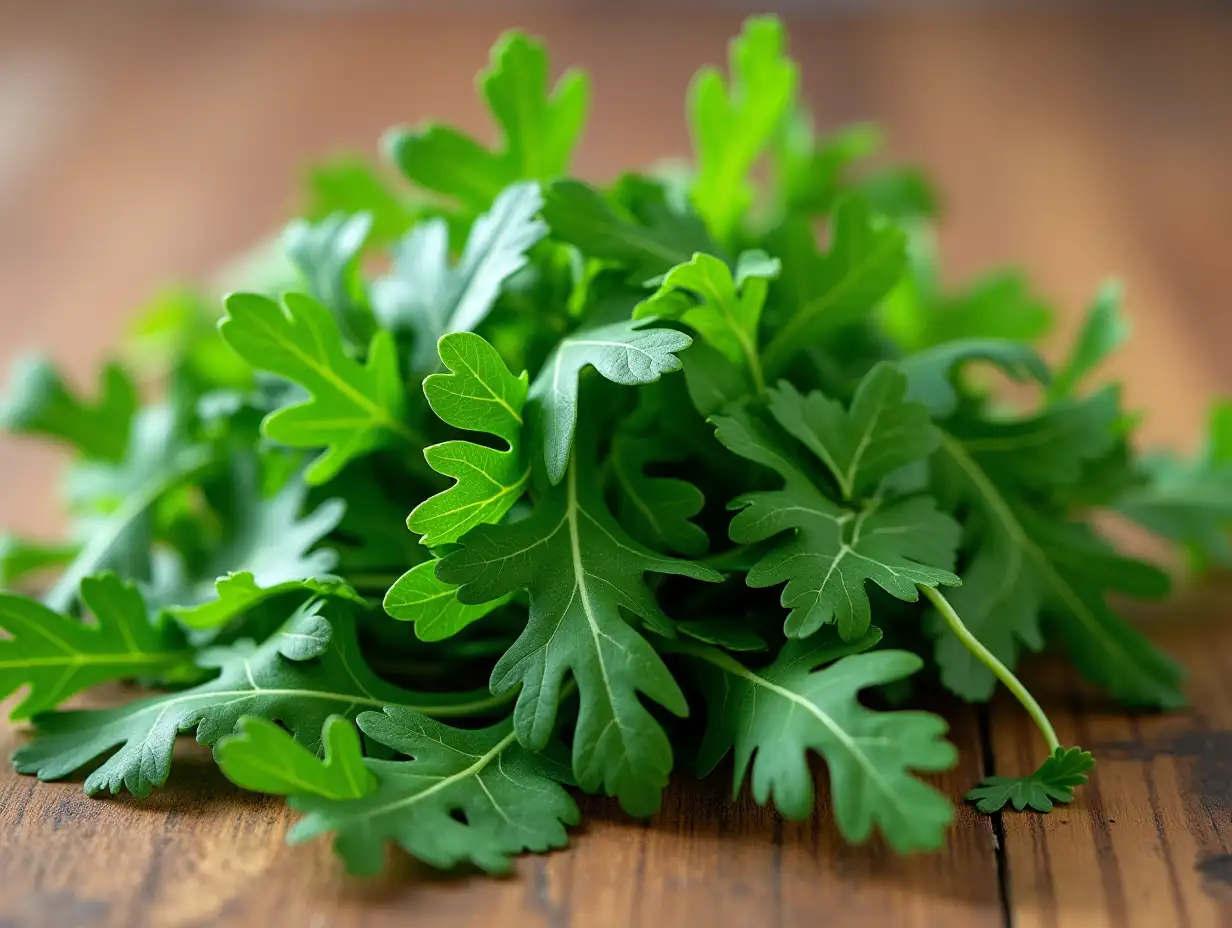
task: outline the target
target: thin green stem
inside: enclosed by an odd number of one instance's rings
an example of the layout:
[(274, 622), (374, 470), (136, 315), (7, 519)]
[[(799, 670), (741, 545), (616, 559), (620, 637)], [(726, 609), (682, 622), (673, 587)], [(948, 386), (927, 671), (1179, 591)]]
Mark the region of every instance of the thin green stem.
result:
[(1005, 685), (1028, 713), (1043, 735), (1048, 745), (1050, 755), (1060, 748), (1061, 744), (1049, 719), (1036, 700), (1016, 676), (972, 634), (945, 597), (936, 589), (921, 584), (920, 588), (937, 609), (949, 628), (965, 647)]
[(742, 340), (748, 367), (757, 393), (760, 397), (766, 393), (766, 386), (760, 356), (752, 345)]

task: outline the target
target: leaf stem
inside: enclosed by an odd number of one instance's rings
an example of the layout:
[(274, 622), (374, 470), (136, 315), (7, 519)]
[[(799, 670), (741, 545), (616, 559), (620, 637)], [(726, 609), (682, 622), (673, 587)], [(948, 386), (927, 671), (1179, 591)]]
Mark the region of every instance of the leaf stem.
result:
[(1031, 717), (1045, 738), (1050, 755), (1062, 746), (1047, 716), (1036, 700), (1016, 676), (971, 633), (947, 599), (937, 590), (929, 586), (919, 585), (921, 590), (937, 609), (949, 628), (962, 644), (1006, 686)]

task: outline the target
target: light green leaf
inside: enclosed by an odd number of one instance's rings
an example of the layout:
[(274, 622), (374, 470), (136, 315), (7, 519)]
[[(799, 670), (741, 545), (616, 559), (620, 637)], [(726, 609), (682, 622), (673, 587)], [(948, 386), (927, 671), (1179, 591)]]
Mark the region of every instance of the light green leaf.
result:
[(366, 239), (372, 245), (391, 242), (405, 233), (416, 220), (421, 210), (399, 191), (382, 172), (362, 158), (345, 156), (315, 164), (306, 172), (305, 185), (307, 195), (306, 214), (310, 220), (318, 221), (337, 213), (353, 216), (362, 213), (371, 216), (371, 226)]
[(956, 384), (965, 365), (979, 361), (991, 363), (1013, 380), (1020, 383), (1035, 382), (1046, 386), (1050, 381), (1050, 373), (1045, 363), (1035, 350), (1025, 343), (998, 339), (964, 339), (945, 343), (913, 354), (898, 362), (897, 367), (908, 379), (907, 400), (924, 405), (936, 418), (948, 418), (958, 409), (960, 398)]
[(658, 290), (634, 309), (633, 318), (657, 317), (680, 320), (694, 329), (731, 363), (743, 366), (752, 373), (755, 382), (761, 382), (758, 328), (770, 280), (777, 276), (780, 267), (778, 261), (759, 251), (748, 251), (739, 255), (735, 275), (725, 262), (711, 255), (696, 253), (688, 263), (678, 265), (668, 271)]
[(589, 100), (589, 81), (583, 73), (570, 70), (549, 90), (547, 53), (542, 43), (514, 30), (503, 35), (492, 50), (490, 67), (479, 78), (481, 91), (502, 132), (502, 149), (493, 152), (449, 127), (428, 124), (417, 130), (397, 129), (387, 137), (386, 145), (392, 158), (408, 178), (427, 189), (457, 198), (474, 213), (487, 209), (500, 191), (518, 179), (547, 180), (566, 174), (571, 154), (582, 129)]
[(565, 827), (581, 820), (578, 809), (560, 783), (570, 781), (566, 767), (519, 746), (507, 722), (477, 731), (453, 729), (404, 709), (389, 707), (382, 712), (363, 712), (357, 722), (369, 738), (412, 759), (407, 761), (368, 760), (363, 762), (378, 780), (375, 791), (359, 799), (337, 800), (306, 793), (294, 795), (290, 805), (307, 815), (289, 833), (291, 843), (300, 843), (327, 832), (336, 832), (335, 847), (352, 873), (377, 874), (384, 864), (386, 841), (393, 841), (409, 853), (431, 865), (445, 869), (466, 861), (494, 874), (508, 871), (510, 856), (527, 850), (541, 852), (563, 846), (567, 840)]
[(782, 23), (774, 16), (760, 16), (747, 19), (741, 35), (730, 42), (730, 91), (716, 68), (702, 68), (695, 76), (689, 90), (688, 114), (698, 170), (691, 193), (694, 204), (720, 242), (728, 242), (754, 197), (748, 176), (753, 165), (767, 147), (793, 105), (798, 81), (798, 68), (784, 53), (785, 39)]
[(585, 367), (592, 366), (609, 381), (629, 386), (656, 382), (662, 374), (681, 369), (681, 362), (675, 355), (692, 344), (692, 339), (683, 333), (663, 328), (644, 328), (648, 320), (635, 320), (579, 330), (562, 339), (546, 361), (530, 388), (527, 405), (539, 430), (549, 479), (554, 486), (561, 481), (567, 467), (577, 419), (578, 378)]
[(24, 719), (53, 708), (71, 696), (105, 681), (160, 675), (191, 664), (193, 654), (172, 627), (150, 624), (144, 601), (136, 588), (109, 572), (81, 580), (81, 599), (94, 620), (92, 624), (54, 612), (38, 602), (16, 594), (0, 593), (0, 626), (10, 636), (0, 640), (0, 700), (8, 697), (24, 685), (30, 686), (26, 697), (12, 710), (11, 719)]
[(305, 476), (309, 484), (322, 484), (336, 475), (349, 460), (381, 447), (394, 435), (418, 447), (423, 443), (404, 422), (405, 402), (392, 334), (382, 331), (373, 336), (366, 364), (361, 364), (346, 354), (337, 324), (323, 305), (302, 294), (286, 293), (283, 307), (262, 295), (239, 293), (226, 298), (227, 315), (220, 324), (220, 331), (233, 349), (256, 368), (277, 374), (303, 386), (312, 396), (311, 400), (271, 412), (261, 425), (265, 436), (289, 446), (305, 448), (326, 446), (326, 450), (310, 466)]
[(801, 347), (811, 344), (826, 335), (869, 316), (903, 276), (907, 267), (906, 237), (896, 226), (877, 223), (867, 202), (858, 196), (847, 196), (835, 207), (828, 252), (818, 253), (812, 226), (802, 219), (788, 220), (771, 242), (772, 249), (782, 258), (781, 297), (794, 309), (774, 335), (761, 356), (768, 378), (776, 377)]
[(43, 358), (31, 356), (18, 360), (14, 365), (8, 390), (0, 402), (0, 427), (11, 433), (45, 437), (67, 444), (86, 458), (112, 462), (121, 462), (127, 449), (132, 423), (138, 400), (135, 388), (123, 368), (113, 363), (105, 365), (100, 378), (97, 403), (92, 404), (75, 396), (54, 368)]
[(414, 622), (415, 634), (420, 640), (429, 642), (440, 641), (453, 636), (472, 623), (486, 616), (509, 600), (509, 596), (499, 597), (491, 601), (475, 605), (463, 604), (457, 600), (457, 585), (443, 582), (436, 577), (437, 559), (419, 563), (400, 577), (387, 592), (383, 603), (384, 611), (394, 619)]
[(306, 748), (277, 724), (259, 716), (243, 716), (237, 722), (234, 733), (223, 737), (214, 747), (213, 756), (226, 777), (244, 789), (276, 795), (310, 795), (336, 801), (359, 799), (377, 788), (377, 779), (364, 765), (358, 733), (350, 721), (338, 714), (325, 718), (321, 731), (322, 757)]
[(699, 251), (713, 252), (715, 248), (702, 224), (694, 214), (674, 211), (654, 187), (655, 196), (649, 196), (644, 185), (640, 185), (631, 218), (624, 217), (595, 189), (580, 181), (565, 178), (548, 185), (542, 213), (555, 239), (574, 246), (588, 257), (615, 262), (628, 267), (630, 280), (638, 285), (690, 260), (692, 254)]
[(1117, 280), (1107, 282), (1101, 287), (1088, 311), (1066, 363), (1060, 367), (1051, 385), (1050, 396), (1055, 399), (1067, 397), (1073, 394), (1081, 382), (1131, 335), (1130, 323), (1121, 313), (1122, 287)]
[(79, 545), (67, 543), (42, 543), (18, 538), (9, 534), (0, 534), (0, 588), (10, 589), (23, 578), (49, 568), (62, 566), (70, 562), (79, 551)]
[(283, 231), (281, 240), (288, 257), (303, 277), (309, 293), (333, 313), (343, 334), (350, 343), (362, 349), (375, 333), (371, 310), (358, 296), (358, 259), (372, 227), (374, 217), (369, 213), (348, 214), (334, 213), (314, 223), (301, 219), (292, 220)]
[(211, 745), (232, 732), (240, 716), (255, 715), (282, 723), (300, 743), (313, 750), (320, 746), (324, 721), (335, 712), (353, 720), (360, 710), (395, 705), (442, 717), (481, 714), (502, 702), (485, 694), (412, 693), (382, 681), (366, 667), (360, 654), (352, 617), (340, 608), (329, 621), (317, 614), (320, 602), (307, 603), (259, 648), (246, 641), (199, 655), (199, 660), (220, 668), (216, 678), (184, 690), (137, 699), (122, 707), (45, 713), (35, 718), (36, 737), (12, 755), (16, 770), (47, 780), (60, 779), (105, 754), (108, 759), (85, 779), (86, 794), (127, 790), (139, 797), (164, 784), (169, 773), (176, 735), (195, 730), (198, 743)]
[(573, 741), (573, 770), (582, 789), (617, 795), (628, 812), (642, 816), (655, 810), (672, 765), (672, 750), (665, 733), (642, 703), (639, 693), (681, 716), (689, 709), (675, 681), (650, 644), (621, 616), (622, 611), (638, 617), (659, 634), (671, 634), (671, 626), (642, 577), (649, 571), (717, 582), (721, 575), (699, 565), (656, 555), (630, 539), (608, 513), (588, 454), (570, 464), (563, 483), (544, 494), (528, 517), (512, 524), (477, 526), (462, 539), (461, 548), (443, 557), (436, 571), (442, 581), (459, 585), (458, 600), (476, 605), (524, 588), (530, 595), (530, 616), (526, 629), (494, 668), (490, 686), (496, 695), (519, 692), (514, 717), (518, 740), (531, 749), (543, 748), (554, 728), (566, 674), (571, 673), (579, 689), (581, 708)]
[(939, 716), (917, 711), (876, 712), (863, 706), (857, 698), (861, 690), (902, 680), (919, 671), (924, 662), (911, 652), (888, 650), (862, 654), (878, 642), (882, 633), (873, 627), (855, 642), (843, 643), (830, 631), (809, 642), (789, 642), (769, 667), (752, 671), (716, 648), (682, 644), (675, 646), (698, 660), (711, 713), (698, 764), (708, 773), (730, 749), (735, 751), (735, 790), (737, 794), (752, 763), (752, 794), (760, 805), (771, 801), (787, 819), (807, 819), (814, 807), (814, 778), (808, 762), (808, 751), (820, 753), (828, 768), (833, 813), (840, 833), (851, 843), (864, 843), (876, 827), (898, 853), (940, 849), (954, 812), (945, 796), (913, 775), (915, 771), (930, 773), (951, 769), (958, 757), (955, 748), (943, 738), (948, 726)]
[(421, 543), (433, 547), (454, 542), (476, 524), (499, 521), (521, 495), (531, 475), (521, 445), (524, 406), (527, 398), (527, 375), (513, 376), (495, 351), (482, 337), (469, 333), (456, 333), (440, 339), (440, 356), (450, 373), (433, 374), (424, 381), (424, 392), (432, 409), (442, 421), (457, 428), (493, 434), (508, 444), (507, 451), (463, 441), (449, 441), (426, 448), (423, 455), (434, 470), (457, 481), (453, 486), (418, 505), (406, 521), (411, 531), (422, 534)]
[(526, 265), (529, 249), (545, 235), (548, 227), (536, 218), (543, 201), (536, 182), (512, 184), (497, 196), (490, 210), (475, 220), (458, 264), (449, 266), (449, 233), (444, 219), (433, 219), (412, 229), (400, 242), (394, 254), (392, 271), (373, 282), (371, 299), (378, 319), (388, 329), (415, 333), (413, 365), (416, 370), (429, 371), (435, 368), (437, 340), (446, 333), (471, 331), (488, 315), (505, 281)]

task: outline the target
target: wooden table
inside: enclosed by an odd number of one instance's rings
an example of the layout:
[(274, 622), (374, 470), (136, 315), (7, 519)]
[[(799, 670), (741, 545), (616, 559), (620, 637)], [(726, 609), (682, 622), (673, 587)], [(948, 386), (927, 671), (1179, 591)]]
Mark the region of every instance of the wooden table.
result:
[[(1083, 690), (1064, 672), (1037, 673), (1063, 738), (1094, 749), (1100, 766), (1078, 802), (1049, 816), (979, 817), (962, 808), (945, 855), (899, 860), (879, 843), (853, 850), (839, 841), (824, 805), (808, 824), (788, 824), (746, 800), (730, 804), (726, 782), (677, 782), (651, 822), (628, 821), (607, 801), (586, 801), (587, 818), (568, 851), (524, 859), (511, 880), (432, 876), (400, 857), (377, 883), (346, 880), (326, 845), (283, 846), (289, 815), (279, 802), (234, 791), (193, 744), (186, 744), (169, 786), (146, 802), (86, 800), (78, 783), (48, 784), (0, 773), (0, 926), (282, 924), (318, 928), (443, 923), (601, 926), (630, 924), (1039, 926), (1232, 924), (1232, 629), (1226, 620), (1232, 589), (1191, 590), (1144, 617), (1165, 647), (1190, 666), (1193, 710), (1164, 717), (1130, 717)], [(6, 364), (22, 348), (43, 347), (84, 378), (120, 337), (126, 315), (158, 282), (199, 275), (280, 222), (293, 198), (292, 175), (312, 154), (342, 148), (370, 151), (384, 125), (434, 115), (482, 131), (484, 118), (469, 88), (505, 15), (310, 14), (175, 11), (175, 4), (128, 14), (113, 4), (6, 4), (0, 13), (0, 339)], [(805, 89), (823, 125), (875, 116), (889, 126), (895, 154), (926, 165), (947, 195), (943, 242), (950, 278), (959, 279), (992, 262), (1020, 261), (1064, 311), (1066, 332), (1097, 282), (1111, 270), (1125, 277), (1137, 336), (1110, 371), (1126, 379), (1129, 403), (1148, 412), (1148, 440), (1192, 449), (1209, 395), (1232, 386), (1225, 355), (1232, 342), (1232, 21), (1215, 13), (1034, 15), (802, 18), (793, 22), (792, 46), (805, 65)], [(549, 38), (557, 62), (587, 65), (595, 76), (595, 114), (579, 160), (582, 174), (608, 178), (621, 166), (687, 150), (680, 100), (696, 65), (719, 60), (739, 17), (664, 5), (656, 11), (608, 13), (588, 4), (520, 16), (521, 24)], [(987, 714), (945, 704), (964, 762), (938, 784), (955, 797), (989, 770), (1025, 771), (1040, 748), (1021, 715), (999, 702)], [(0, 447), (0, 509), (8, 528), (54, 537), (54, 454), (9, 442)]]

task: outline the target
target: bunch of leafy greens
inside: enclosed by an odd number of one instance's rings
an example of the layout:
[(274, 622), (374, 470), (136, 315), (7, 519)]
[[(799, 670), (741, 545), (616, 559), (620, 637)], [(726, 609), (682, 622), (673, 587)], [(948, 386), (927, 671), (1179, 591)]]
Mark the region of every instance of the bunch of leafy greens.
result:
[[(579, 814), (569, 789), (612, 795), (633, 815), (651, 815), (678, 763), (708, 774), (732, 753), (735, 785), (794, 819), (813, 813), (812, 751), (826, 762), (835, 824), (854, 843), (876, 832), (902, 853), (941, 846), (954, 802), (923, 778), (956, 763), (942, 718), (906, 707), (914, 681), (930, 676), (967, 701), (986, 702), (1002, 683), (1037, 721), (1048, 747), (1038, 770), (991, 780), (970, 794), (984, 811), (1068, 802), (1092, 765), (1089, 753), (1063, 745), (1013, 670), (1026, 651), (1063, 650), (1082, 673), (1128, 706), (1180, 706), (1181, 670), (1112, 610), (1109, 595), (1163, 596), (1169, 576), (1112, 550), (1089, 519), (1113, 509), (1184, 546), (1192, 564), (1232, 564), (1232, 407), (1217, 408), (1208, 449), (1194, 462), (1133, 454), (1133, 424), (1115, 386), (1091, 386), (1094, 369), (1128, 334), (1115, 285), (1100, 290), (1069, 358), (1051, 371), (1029, 343), (1047, 330), (1051, 312), (1015, 273), (995, 273), (953, 293), (941, 288), (924, 232), (935, 198), (917, 172), (867, 165), (880, 140), (868, 126), (815, 135), (778, 20), (758, 17), (731, 43), (730, 70), (702, 69), (688, 94), (693, 170), (626, 174), (599, 186), (569, 176), (569, 163), (589, 106), (587, 75), (571, 71), (552, 83), (543, 45), (516, 32), (500, 40), (478, 84), (499, 130), (495, 147), (436, 123), (390, 133), (385, 147), (410, 189), (356, 159), (332, 162), (311, 173), (309, 208), (247, 272), (241, 293), (167, 292), (142, 315), (127, 361), (106, 366), (93, 399), (81, 397), (42, 359), (19, 365), (0, 413), (8, 431), (59, 441), (74, 453), (65, 490), (77, 532), (54, 545), (5, 537), (0, 553), (4, 584), (46, 595), (0, 594), (0, 697), (24, 691), (12, 717), (32, 720), (34, 735), (13, 757), (19, 770), (52, 780), (94, 763), (84, 789), (146, 795), (169, 777), (174, 739), (191, 731), (241, 787), (285, 796), (303, 815), (292, 840), (330, 833), (351, 870), (378, 871), (390, 841), (437, 867), (466, 862), (498, 872), (519, 852), (560, 847)], [(87, 687), (134, 678), (154, 693), (111, 708), (57, 708)], [(989, 398), (989, 369), (1023, 384), (1027, 405), (1011, 409)], [(141, 406), (139, 380), (161, 381), (163, 401)]]

